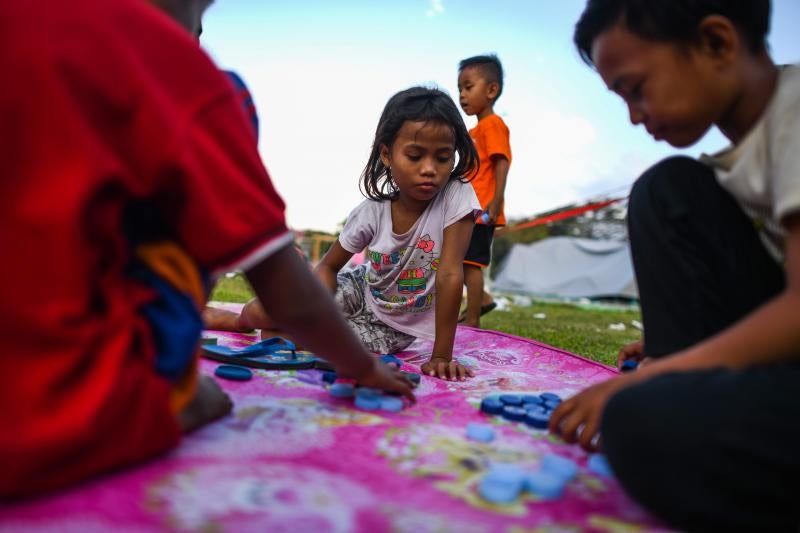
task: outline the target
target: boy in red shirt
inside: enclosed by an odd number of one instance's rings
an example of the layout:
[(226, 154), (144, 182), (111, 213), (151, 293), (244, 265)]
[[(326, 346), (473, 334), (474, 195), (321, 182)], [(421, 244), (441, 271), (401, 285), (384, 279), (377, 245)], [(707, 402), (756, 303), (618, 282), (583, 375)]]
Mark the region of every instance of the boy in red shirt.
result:
[(467, 289), (467, 305), (461, 323), (474, 327), (480, 327), (480, 316), (492, 310), (496, 305), (489, 294), (485, 292), (482, 269), (489, 266), (491, 259), (491, 245), (495, 228), (506, 224), (503, 208), (506, 180), (511, 160), (508, 128), (500, 117), (494, 113), (493, 107), (503, 90), (503, 73), (501, 63), (495, 55), (471, 57), (460, 62), (459, 67), (458, 86), (461, 107), (467, 115), (477, 115), (478, 123), (470, 132), (480, 159), (480, 167), (471, 181), (485, 215), (476, 221), (471, 241), (464, 260), (464, 278)]
[[(0, 181), (0, 244), (5, 252), (0, 280), (0, 334), (4, 340), (0, 374), (13, 377), (0, 390), (0, 498), (21, 497), (53, 489), (123, 465), (149, 458), (174, 446), (182, 434), (230, 411), (230, 400), (208, 379), (198, 381), (195, 355), (201, 326), (200, 313), (213, 275), (237, 267), (243, 270), (271, 315), (293, 337), (337, 365), (340, 371), (374, 387), (400, 391), (411, 399), (410, 384), (374, 360), (347, 328), (326, 291), (316, 282), (293, 249), (284, 218), (283, 207), (258, 156), (242, 107), (231, 85), (175, 21), (140, 0), (9, 1), (0, 3), (0, 70), (13, 75), (14, 83), (0, 85), (0, 158), (6, 177)], [(160, 0), (175, 9), (175, 18), (192, 31), (209, 1)]]

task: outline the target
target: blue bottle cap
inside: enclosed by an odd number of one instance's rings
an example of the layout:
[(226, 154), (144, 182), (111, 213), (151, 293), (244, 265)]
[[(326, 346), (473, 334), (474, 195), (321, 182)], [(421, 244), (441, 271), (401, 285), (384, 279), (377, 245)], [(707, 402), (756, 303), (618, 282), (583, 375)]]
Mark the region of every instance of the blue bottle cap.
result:
[(481, 220), (482, 220), (484, 224), (487, 224), (489, 221), (490, 216), (488, 212), (484, 212), (481, 216)]
[(509, 504), (514, 502), (520, 494), (521, 490), (518, 486), (511, 484), (499, 482), (490, 478), (486, 477), (481, 480), (478, 486), (478, 493), (483, 499), (491, 503), (498, 504)]
[(501, 416), (506, 419), (512, 421), (525, 421), (527, 416), (527, 412), (524, 408), (517, 406), (510, 405), (506, 405), (503, 409)]
[(481, 411), (487, 414), (496, 415), (502, 413), (504, 405), (498, 398), (494, 397), (487, 397), (482, 400), (481, 405)]
[(627, 359), (629, 360), (624, 361), (621, 366), (621, 370), (622, 372), (626, 372), (634, 370), (637, 368), (639, 363), (636, 361), (631, 359)]
[(507, 481), (511, 480), (515, 480), (515, 482), (523, 482), (525, 477), (525, 472), (516, 464), (512, 463), (492, 462), (489, 466), (488, 471), (486, 475)]
[(540, 396), (536, 395), (525, 395), (521, 396), (522, 402), (526, 407), (530, 406), (539, 405), (544, 405), (544, 400)]
[(530, 474), (526, 477), (525, 483), (525, 487), (528, 491), (542, 499), (556, 499), (561, 496), (565, 487), (565, 482), (558, 477), (550, 473), (543, 471), (538, 471)]
[(215, 370), (215, 375), (218, 377), (230, 380), (243, 381), (251, 380), (253, 374), (249, 368), (236, 365), (220, 365)]
[(378, 398), (382, 396), (382, 391), (373, 388), (363, 387), (357, 387), (355, 390), (356, 397), (374, 398)]
[(402, 411), (403, 407), (403, 401), (401, 398), (394, 396), (385, 396), (380, 398), (380, 409), (391, 412), (398, 412)]
[(544, 406), (535, 405), (529, 404), (524, 404), (523, 406), (528, 414), (537, 414), (548, 415), (550, 411)]
[(542, 459), (540, 469), (559, 478), (564, 482), (567, 482), (573, 479), (577, 476), (579, 468), (576, 462), (564, 457), (554, 454), (547, 454)]
[(509, 405), (518, 406), (523, 404), (521, 396), (517, 395), (512, 395), (503, 395), (499, 396), (500, 401), (505, 405)]
[(470, 423), (466, 425), (466, 435), (469, 439), (480, 442), (491, 442), (495, 437), (495, 432), (488, 424)]
[(554, 410), (560, 405), (561, 401), (558, 401), (548, 400), (544, 402), (544, 406), (548, 411), (552, 411)]
[(488, 472), (484, 475), (478, 487), (479, 494), (486, 500), (493, 503), (504, 504), (511, 503), (517, 499), (525, 484), (525, 473), (516, 465), (504, 463), (492, 464)]
[(390, 365), (394, 365), (399, 368), (403, 365), (403, 361), (393, 355), (390, 354), (380, 355), (380, 358), (385, 364)]
[(613, 477), (613, 471), (605, 456), (601, 454), (591, 454), (587, 462), (587, 468), (594, 473), (604, 477)]
[(332, 396), (340, 398), (345, 398), (354, 396), (355, 393), (355, 389), (353, 385), (348, 383), (335, 383), (330, 387), (329, 392)]
[(372, 397), (360, 396), (357, 395), (355, 401), (355, 407), (366, 410), (378, 410), (381, 406), (381, 399), (376, 397)]
[(547, 392), (540, 394), (540, 396), (545, 402), (549, 401), (553, 401), (559, 403), (563, 400), (557, 395), (553, 393)]
[(545, 429), (548, 427), (549, 419), (549, 414), (545, 413), (530, 412), (526, 412), (526, 416), (525, 421), (528, 425), (538, 429)]
[(408, 378), (414, 385), (419, 385), (421, 380), (421, 375), (416, 373), (403, 371), (402, 374)]

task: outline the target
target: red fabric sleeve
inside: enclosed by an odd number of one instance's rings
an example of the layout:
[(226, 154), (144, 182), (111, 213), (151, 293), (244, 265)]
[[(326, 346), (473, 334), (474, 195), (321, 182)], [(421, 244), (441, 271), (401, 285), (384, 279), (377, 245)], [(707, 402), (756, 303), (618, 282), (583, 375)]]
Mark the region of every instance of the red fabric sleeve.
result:
[[(275, 190), (258, 154), (239, 102), (232, 91), (199, 112), (193, 121), (181, 155), (179, 168), (183, 197), (174, 222), (180, 240), (188, 252), (207, 268), (213, 271), (236, 266), (239, 261), (271, 241), (284, 237), (288, 230), (285, 223), (283, 202)], [(168, 217), (174, 204), (173, 199), (166, 195), (162, 207)]]

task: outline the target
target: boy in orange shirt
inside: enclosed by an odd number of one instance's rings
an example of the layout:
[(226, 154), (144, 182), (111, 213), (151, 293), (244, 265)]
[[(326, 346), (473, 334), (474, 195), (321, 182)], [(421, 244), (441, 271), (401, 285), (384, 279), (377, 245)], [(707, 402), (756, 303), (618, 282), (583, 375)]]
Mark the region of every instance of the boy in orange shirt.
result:
[(466, 114), (477, 116), (478, 124), (470, 130), (480, 161), (480, 167), (471, 182), (484, 212), (483, 216), (476, 221), (471, 241), (464, 260), (464, 278), (467, 289), (467, 305), (461, 323), (474, 327), (480, 327), (480, 316), (492, 310), (496, 305), (489, 294), (485, 292), (482, 269), (489, 266), (491, 259), (491, 245), (495, 227), (506, 225), (503, 210), (506, 181), (511, 159), (508, 128), (502, 119), (494, 113), (493, 107), (503, 90), (503, 67), (495, 54), (471, 57), (460, 62), (459, 67), (458, 85), (460, 105)]

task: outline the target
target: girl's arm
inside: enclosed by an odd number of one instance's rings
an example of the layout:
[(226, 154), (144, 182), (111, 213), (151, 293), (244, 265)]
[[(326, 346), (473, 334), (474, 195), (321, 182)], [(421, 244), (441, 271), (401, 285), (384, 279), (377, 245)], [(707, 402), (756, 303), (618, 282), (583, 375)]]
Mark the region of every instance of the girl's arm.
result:
[(332, 292), (336, 292), (337, 282), (337, 274), (347, 263), (353, 255), (342, 247), (337, 239), (329, 249), (318, 264), (314, 269), (314, 273), (321, 282), (326, 287)]
[(436, 276), (435, 313), (435, 338), (431, 360), (422, 366), (422, 371), (430, 375), (435, 375), (441, 378), (462, 380), (467, 376), (473, 376), (472, 371), (453, 361), (452, 352), (463, 288), (463, 261), (471, 237), (474, 221), (470, 215), (444, 229), (444, 239), (439, 267)]
[[(579, 440), (583, 448), (592, 448), (591, 440), (598, 430), (603, 410), (609, 398), (622, 388), (671, 372), (681, 372), (723, 367), (738, 370), (754, 366), (800, 359), (800, 214), (796, 214), (787, 220), (786, 225), (789, 235), (786, 241), (786, 287), (783, 292), (761, 306), (732, 326), (716, 335), (685, 350), (665, 358), (661, 358), (637, 370), (594, 386), (561, 404), (551, 416), (550, 429), (561, 433), (568, 442)], [(581, 424), (586, 425), (579, 438), (575, 432)]]

